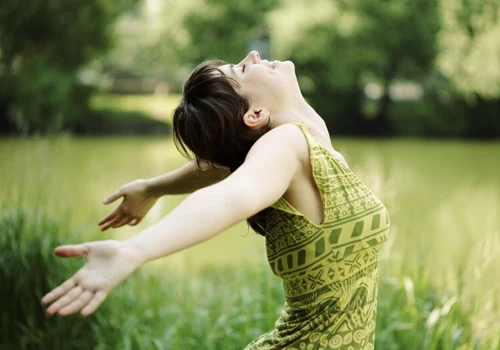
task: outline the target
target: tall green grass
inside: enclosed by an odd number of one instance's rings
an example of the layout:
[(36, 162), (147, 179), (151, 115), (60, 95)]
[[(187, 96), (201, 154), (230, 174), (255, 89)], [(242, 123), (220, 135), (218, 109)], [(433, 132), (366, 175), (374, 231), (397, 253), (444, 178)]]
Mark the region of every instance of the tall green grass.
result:
[(3, 207), (0, 219), (0, 293), (1, 316), (0, 331), (0, 348), (4, 349), (33, 348), (78, 348), (87, 345), (97, 339), (92, 333), (91, 324), (82, 320), (77, 320), (70, 322), (63, 320), (48, 320), (44, 315), (44, 309), (40, 303), (41, 297), (51, 289), (63, 276), (67, 275), (72, 264), (61, 264), (52, 253), (54, 247), (61, 243), (59, 222), (50, 219), (44, 216), (39, 212), (24, 207), (10, 208)]
[[(98, 200), (122, 184), (135, 178), (169, 171), (183, 163), (170, 140), (159, 140), (127, 138), (103, 139), (58, 138), (53, 140), (1, 140), (0, 163), (5, 166), (0, 181), (0, 349), (241, 349), (257, 336), (271, 329), (284, 304), (281, 281), (271, 273), (264, 256), (262, 240), (254, 236), (243, 237), (247, 227), (239, 226), (185, 252), (142, 267), (114, 291), (95, 313), (84, 319), (77, 314), (62, 318), (45, 316), (46, 306), (39, 305), (41, 297), (81, 268), (84, 258), (60, 259), (53, 254), (54, 247), (63, 244), (111, 238), (123, 239), (141, 228), (122, 228), (114, 232), (98, 233), (96, 222), (111, 208), (98, 206)], [(500, 230), (498, 212), (498, 176), (492, 166), (500, 149), (497, 144), (434, 143), (417, 141), (370, 141), (354, 139), (342, 141), (353, 169), (386, 205), (391, 216), (391, 230), (388, 243), (382, 250), (375, 349), (430, 350), (438, 349), (481, 350), (500, 349)], [(141, 226), (145, 227), (170, 211), (182, 198), (169, 197), (160, 200)]]
[[(198, 269), (191, 274), (178, 274), (175, 265), (160, 271), (143, 266), (115, 290), (95, 313), (84, 319), (78, 313), (65, 318), (53, 317), (47, 319), (40, 301), (42, 296), (77, 270), (83, 262), (82, 257), (63, 260), (52, 253), (55, 246), (68, 243), (63, 239), (80, 233), (67, 234), (68, 224), (34, 209), (18, 206), (3, 208), (0, 217), (0, 300), (1, 306), (0, 349), (241, 349), (257, 336), (271, 329), (282, 308), (284, 300), (279, 279), (273, 276), (265, 264), (257, 263), (251, 266)], [(481, 299), (470, 299), (458, 282), (444, 289), (432, 285), (429, 276), (432, 272), (426, 267), (408, 269), (386, 258), (381, 264), (376, 341), (376, 349), (500, 349), (500, 326), (494, 316), (500, 313), (498, 294), (485, 293)], [(478, 323), (484, 322), (482, 331)]]

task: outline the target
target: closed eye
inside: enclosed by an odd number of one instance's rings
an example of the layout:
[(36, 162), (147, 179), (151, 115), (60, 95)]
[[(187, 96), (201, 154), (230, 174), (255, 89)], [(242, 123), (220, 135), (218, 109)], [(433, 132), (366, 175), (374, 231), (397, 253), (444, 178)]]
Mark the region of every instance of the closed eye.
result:
[[(236, 66), (232, 64), (231, 64), (230, 68), (233, 70), (235, 69), (233, 68), (237, 68), (240, 66)], [(242, 68), (242, 72), (244, 72), (246, 67), (246, 65), (243, 65)]]

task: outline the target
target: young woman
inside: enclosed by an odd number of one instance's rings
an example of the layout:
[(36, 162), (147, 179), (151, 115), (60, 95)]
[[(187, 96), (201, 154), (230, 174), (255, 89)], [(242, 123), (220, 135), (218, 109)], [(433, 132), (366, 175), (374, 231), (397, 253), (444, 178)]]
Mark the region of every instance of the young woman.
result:
[(268, 260), (272, 271), (283, 279), (286, 303), (274, 329), (253, 341), (246, 349), (373, 349), (376, 317), (379, 251), (386, 240), (389, 228), (388, 212), (380, 201), (348, 167), (343, 157), (331, 147), (329, 134), (322, 119), (303, 98), (295, 74), (293, 62), (263, 61), (256, 51), (252, 51), (236, 66), (217, 60), (201, 63), (191, 74), (184, 86), (182, 101), (173, 115), (174, 137), (179, 149), (185, 153), (192, 152), (196, 160), (175, 171), (150, 180), (138, 180), (124, 186), (103, 202), (110, 203), (121, 197), (125, 198), (121, 205), (101, 220), (101, 230), (139, 223), (161, 194), (193, 193), (166, 217), (126, 241), (105, 240), (57, 247), (54, 252), (61, 257), (86, 256), (86, 263), (76, 274), (43, 297), (42, 304), (52, 303), (46, 314), (68, 315), (81, 309), (83, 317), (95, 311), (113, 289), (135, 270), (147, 262), (166, 256), (208, 239), (244, 219), (259, 233), (265, 236)]

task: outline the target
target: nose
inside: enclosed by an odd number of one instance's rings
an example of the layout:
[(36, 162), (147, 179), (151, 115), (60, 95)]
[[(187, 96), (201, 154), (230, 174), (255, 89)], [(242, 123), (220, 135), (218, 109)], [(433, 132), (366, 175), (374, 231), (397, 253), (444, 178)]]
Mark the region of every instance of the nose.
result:
[(248, 56), (250, 56), (251, 60), (252, 58), (253, 60), (252, 62), (256, 63), (260, 63), (260, 56), (258, 52), (259, 51), (254, 50), (250, 52)]
[(250, 62), (254, 64), (256, 64), (260, 63), (260, 56), (258, 52), (259, 51), (253, 50), (249, 52), (249, 53), (241, 63), (246, 63)]

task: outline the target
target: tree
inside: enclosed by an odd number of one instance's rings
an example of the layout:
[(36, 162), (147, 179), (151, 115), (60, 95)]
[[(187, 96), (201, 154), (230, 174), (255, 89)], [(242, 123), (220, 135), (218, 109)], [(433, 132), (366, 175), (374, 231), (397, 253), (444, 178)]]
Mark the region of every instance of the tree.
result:
[(76, 0), (56, 1), (34, 0), (27, 3), (14, 0), (3, 0), (0, 10), (0, 132), (10, 132), (14, 130), (29, 132), (37, 131), (46, 132), (55, 131), (71, 124), (75, 119), (84, 117), (90, 89), (81, 83), (78, 74), (80, 68), (92, 59), (106, 51), (112, 45), (109, 30), (111, 24), (122, 11), (134, 4), (136, 0), (122, 0), (118, 2), (109, 0)]
[(442, 28), (438, 36), (439, 53), (437, 61), (437, 65), (439, 72), (449, 79), (458, 92), (470, 98), (479, 97), (487, 99), (500, 98), (500, 2), (496, 0), (441, 0), (439, 10), (442, 23)]
[(206, 0), (205, 4), (186, 16), (185, 25), (189, 35), (189, 46), (185, 54), (186, 58), (195, 65), (204, 60), (218, 58), (228, 62), (237, 63), (248, 53), (251, 43), (256, 40), (268, 40), (268, 30), (265, 18), (266, 14), (278, 5), (278, 0), (242, 0), (236, 1), (214, 0)]
[[(363, 134), (391, 134), (391, 124), (389, 117), (390, 97), (388, 93), (390, 84), (397, 78), (420, 80), (431, 70), (436, 52), (433, 45), (439, 26), (436, 0), (411, 1), (405, 0), (391, 0), (381, 1), (361, 0), (332, 2), (324, 0), (303, 0), (284, 3), (284, 8), (274, 11), (270, 17), (272, 24), (271, 41), (280, 51), (281, 55), (292, 57), (301, 75), (302, 80), (311, 81), (311, 88), (307, 91), (307, 96), (321, 115), (327, 120), (327, 125), (336, 133)], [(363, 99), (363, 89), (365, 81), (377, 81), (384, 87), (384, 94), (380, 100), (376, 113), (369, 118), (362, 109)], [(284, 23), (299, 34), (285, 35)]]
[(115, 27), (116, 46), (99, 62), (101, 72), (114, 78), (130, 78), (140, 80), (146, 79), (166, 81), (172, 91), (179, 92), (189, 71), (185, 66), (190, 63), (185, 54), (190, 45), (189, 34), (184, 25), (184, 21), (187, 15), (202, 8), (206, 7), (202, 0), (162, 0), (158, 1), (143, 1), (133, 11), (129, 11), (120, 17)]

